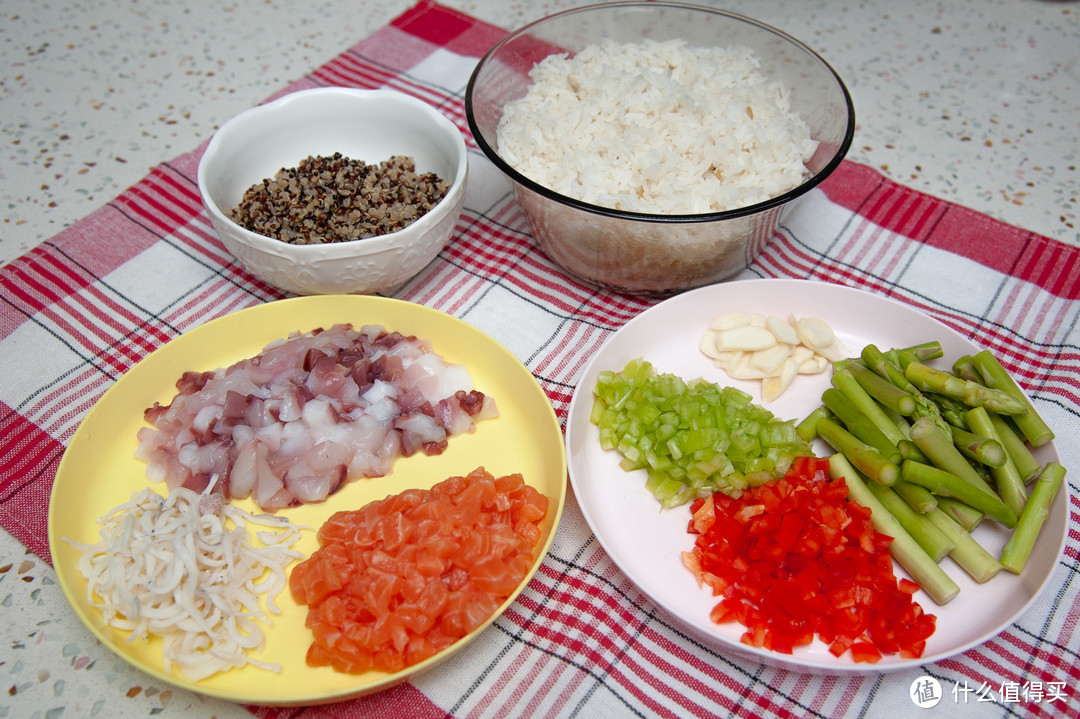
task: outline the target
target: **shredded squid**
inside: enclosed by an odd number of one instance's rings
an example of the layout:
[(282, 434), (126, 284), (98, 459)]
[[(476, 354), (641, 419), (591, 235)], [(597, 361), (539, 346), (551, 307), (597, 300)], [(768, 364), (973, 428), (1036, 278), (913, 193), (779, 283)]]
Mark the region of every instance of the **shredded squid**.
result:
[[(82, 553), (77, 568), (87, 580), (87, 602), (101, 611), (107, 625), (129, 633), (128, 642), (159, 636), (163, 641), (164, 670), (196, 682), (216, 673), (249, 664), (280, 673), (281, 666), (251, 658), (266, 644), (262, 625), (273, 625), (268, 613), (281, 613), (273, 598), (287, 585), (286, 566), (303, 555), (291, 548), (305, 529), (279, 516), (250, 513), (231, 505), (224, 505), (212, 495), (177, 487), (166, 497), (148, 489), (133, 493), (131, 500), (116, 507), (99, 519), (101, 542), (87, 544), (63, 538)], [(259, 543), (251, 542), (251, 530)]]

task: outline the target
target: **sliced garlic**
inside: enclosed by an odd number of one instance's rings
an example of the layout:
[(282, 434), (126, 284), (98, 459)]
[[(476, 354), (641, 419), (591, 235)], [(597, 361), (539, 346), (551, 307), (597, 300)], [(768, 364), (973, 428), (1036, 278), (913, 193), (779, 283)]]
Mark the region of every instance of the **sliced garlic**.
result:
[(771, 315), (766, 318), (766, 326), (773, 334), (779, 342), (795, 346), (800, 345), (800, 340), (797, 332), (791, 324), (775, 316)]
[(821, 319), (814, 317), (798, 319), (795, 324), (796, 331), (801, 342), (814, 351), (821, 353), (823, 349), (835, 343), (835, 335), (831, 327)]
[(809, 358), (803, 361), (798, 364), (798, 373), (811, 375), (814, 374), (819, 374), (825, 371), (830, 366), (830, 360), (823, 356), (815, 353)]
[(804, 345), (799, 344), (792, 350), (792, 358), (800, 365), (814, 357), (817, 353)]
[(783, 363), (793, 355), (793, 347), (789, 344), (778, 342), (769, 348), (754, 352), (750, 357), (749, 362), (750, 366), (761, 371), (767, 376), (779, 373)]
[(709, 327), (711, 330), (718, 331), (740, 327), (750, 324), (750, 315), (741, 312), (733, 311), (720, 314), (710, 323)]
[(718, 332), (716, 336), (716, 347), (721, 350), (730, 350), (753, 351), (762, 350), (774, 346), (777, 342), (776, 337), (764, 327), (748, 325)]
[(714, 360), (718, 358), (721, 353), (716, 344), (716, 332), (710, 330), (703, 334), (700, 341), (699, 347), (704, 354)]
[(714, 358), (714, 364), (720, 368), (725, 369), (736, 364), (745, 353), (740, 351), (725, 350), (716, 352), (718, 356)]
[(798, 365), (790, 357), (783, 362), (779, 373), (765, 377), (762, 381), (762, 399), (766, 402), (774, 401), (779, 398), (782, 394), (789, 386), (798, 372)]
[(825, 372), (832, 363), (846, 357), (846, 352), (828, 323), (817, 317), (798, 318), (793, 315), (788, 322), (775, 315), (729, 311), (716, 316), (700, 340), (701, 351), (734, 380), (762, 380), (762, 400), (768, 402), (779, 398), (799, 374), (819, 374)]
[(753, 353), (743, 352), (737, 360), (731, 365), (726, 370), (729, 376), (735, 379), (744, 380), (758, 380), (766, 378), (766, 374), (759, 369), (755, 368), (750, 365), (750, 360)]
[(847, 354), (844, 348), (839, 342), (834, 340), (834, 342), (827, 346), (817, 350), (818, 354), (824, 357), (831, 362), (836, 362), (846, 358)]

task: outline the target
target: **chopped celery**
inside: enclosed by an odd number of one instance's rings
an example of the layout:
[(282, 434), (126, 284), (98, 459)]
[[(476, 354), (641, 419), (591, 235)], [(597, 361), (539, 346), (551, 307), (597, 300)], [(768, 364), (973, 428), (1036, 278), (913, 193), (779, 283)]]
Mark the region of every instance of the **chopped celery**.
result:
[(615, 449), (617, 444), (615, 439), (616, 435), (615, 431), (609, 427), (605, 427), (600, 430), (600, 441), (601, 447), (605, 450)]
[(808, 443), (797, 434), (794, 421), (783, 421), (753, 402), (750, 394), (732, 387), (723, 387), (701, 379), (685, 380), (675, 375), (657, 373), (650, 362), (635, 358), (621, 372), (603, 371), (598, 378), (590, 420), (600, 428), (600, 442), (605, 451), (614, 449), (623, 457), (620, 466), (626, 470), (647, 469), (647, 487), (666, 509), (718, 490), (732, 494), (784, 474), (796, 456), (813, 454)]

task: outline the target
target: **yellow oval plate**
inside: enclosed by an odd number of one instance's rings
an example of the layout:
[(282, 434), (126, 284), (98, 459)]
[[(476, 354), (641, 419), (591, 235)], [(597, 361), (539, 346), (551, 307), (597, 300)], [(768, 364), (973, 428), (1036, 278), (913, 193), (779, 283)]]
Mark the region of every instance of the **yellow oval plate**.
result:
[[(532, 577), (549, 548), (564, 506), (568, 470), (561, 430), (549, 400), (527, 368), (502, 345), (470, 325), (444, 313), (404, 301), (372, 296), (330, 295), (285, 299), (242, 310), (209, 322), (169, 342), (136, 365), (111, 387), (83, 420), (62, 458), (53, 486), (48, 515), (49, 546), (61, 587), (78, 617), (106, 646), (136, 667), (168, 683), (206, 695), (252, 704), (310, 704), (339, 700), (383, 689), (428, 669), (465, 647), (509, 606)], [(273, 626), (266, 628), (267, 644), (259, 659), (282, 664), (282, 675), (248, 666), (195, 682), (164, 672), (160, 640), (127, 642), (128, 633), (106, 626), (99, 611), (88, 604), (85, 580), (77, 569), (78, 553), (63, 537), (91, 544), (99, 540), (97, 519), (150, 484), (143, 463), (133, 458), (144, 410), (156, 401), (167, 404), (175, 394), (175, 382), (185, 370), (209, 371), (257, 354), (269, 342), (297, 330), (306, 331), (345, 322), (382, 325), (388, 330), (429, 339), (434, 350), (449, 362), (466, 365), (477, 389), (493, 397), (501, 415), (478, 423), (474, 433), (452, 437), (442, 455), (398, 458), (389, 476), (350, 481), (325, 502), (282, 510), (293, 522), (317, 529), (334, 511), (357, 508), (408, 488), (427, 488), (452, 475), (464, 475), (481, 465), (497, 476), (518, 472), (551, 501), (536, 559), (522, 584), (481, 627), (433, 658), (394, 674), (372, 672), (354, 676), (305, 665), (311, 634), (304, 624), (307, 608), (295, 604), (287, 589), (275, 598), (283, 614), (271, 615)], [(313, 531), (294, 547), (308, 556), (318, 547)], [(250, 499), (236, 504), (250, 511), (258, 511)], [(159, 493), (168, 493), (163, 484), (153, 486)]]

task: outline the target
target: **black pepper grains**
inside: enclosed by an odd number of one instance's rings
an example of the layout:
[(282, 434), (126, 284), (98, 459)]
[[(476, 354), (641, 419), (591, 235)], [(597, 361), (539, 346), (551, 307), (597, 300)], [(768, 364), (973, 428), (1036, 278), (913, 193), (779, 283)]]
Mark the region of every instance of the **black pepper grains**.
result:
[(331, 156), (309, 156), (293, 168), (283, 168), (274, 176), (254, 185), (246, 191), (239, 205), (229, 212), (229, 217), (247, 230), (292, 244), (318, 244), (356, 240), (379, 236), (404, 228), (433, 208), (446, 194), (449, 185), (434, 173), (417, 174), (412, 157), (394, 156), (376, 166), (335, 153)]

